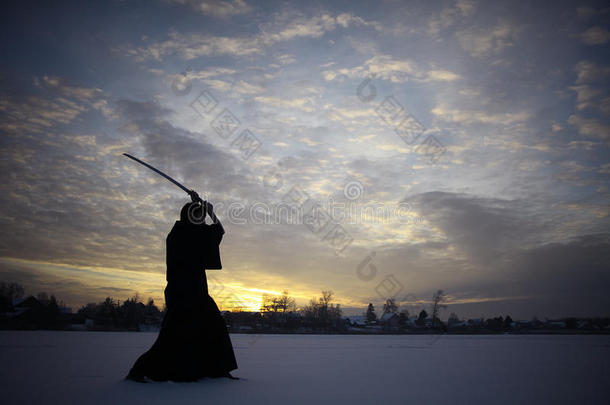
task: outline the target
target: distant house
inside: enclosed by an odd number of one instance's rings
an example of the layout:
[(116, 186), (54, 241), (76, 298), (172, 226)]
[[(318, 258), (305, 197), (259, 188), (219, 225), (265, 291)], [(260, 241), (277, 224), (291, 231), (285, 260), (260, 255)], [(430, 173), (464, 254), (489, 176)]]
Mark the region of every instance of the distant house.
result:
[(346, 320), (349, 321), (351, 327), (365, 327), (367, 326), (366, 317), (362, 315), (353, 315), (355, 316), (350, 316), (346, 317)]
[(469, 325), (467, 321), (465, 320), (459, 321), (461, 320), (456, 320), (458, 321), (455, 321), (448, 323), (448, 327), (451, 329), (464, 329), (468, 327)]
[(546, 326), (549, 328), (558, 329), (565, 329), (566, 327), (566, 322), (562, 321), (554, 320), (550, 320), (546, 322)]
[(417, 326), (416, 323), (416, 322), (418, 318), (417, 316), (410, 316), (412, 317), (408, 317), (406, 321), (406, 327), (409, 328), (413, 328)]
[(432, 317), (429, 316), (423, 319), (423, 322), (420, 322), (418, 316), (416, 316), (409, 318), (409, 322), (412, 322), (412, 325), (417, 328), (431, 328), (432, 326)]
[(14, 301), (13, 306), (14, 311), (10, 316), (14, 318), (25, 318), (29, 312), (41, 306), (39, 302), (34, 296), (30, 296), (26, 298)]
[(383, 330), (398, 330), (400, 326), (400, 318), (398, 314), (393, 312), (389, 312), (383, 314), (379, 319), (379, 323), (382, 327)]
[(511, 328), (517, 330), (525, 329), (529, 329), (532, 327), (532, 323), (530, 321), (520, 320), (516, 320), (518, 321), (513, 321), (511, 324)]
[(158, 332), (160, 329), (160, 325), (141, 323), (139, 324), (138, 325), (138, 330), (142, 332)]
[(14, 307), (18, 306), (28, 298), (30, 298), (31, 297), (27, 297), (25, 298), (14, 298), (12, 301), (12, 306)]

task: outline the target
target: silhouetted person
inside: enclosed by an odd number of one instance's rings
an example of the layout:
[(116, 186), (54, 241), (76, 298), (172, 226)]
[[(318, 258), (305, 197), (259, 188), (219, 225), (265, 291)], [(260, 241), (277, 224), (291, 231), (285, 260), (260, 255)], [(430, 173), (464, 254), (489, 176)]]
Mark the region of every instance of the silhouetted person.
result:
[[(147, 379), (155, 381), (195, 381), (204, 377), (232, 377), (230, 372), (238, 367), (226, 325), (214, 300), (209, 296), (205, 269), (222, 269), (218, 248), (225, 230), (214, 213), (212, 205), (200, 199), (195, 191), (190, 194), (193, 202), (185, 204), (181, 210), (180, 219), (175, 224), (166, 239), (167, 261), (167, 285), (165, 289), (166, 311), (158, 338), (150, 349), (140, 356), (126, 378), (143, 382)], [(214, 223), (208, 225), (204, 221), (207, 212)]]

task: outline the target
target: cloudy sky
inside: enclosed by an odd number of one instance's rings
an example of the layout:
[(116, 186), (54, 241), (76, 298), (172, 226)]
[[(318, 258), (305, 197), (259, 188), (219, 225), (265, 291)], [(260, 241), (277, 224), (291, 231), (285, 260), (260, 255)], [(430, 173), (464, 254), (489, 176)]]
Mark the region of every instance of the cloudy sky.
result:
[(443, 1), (309, 2), (169, 0), (165, 1), (55, 2), (50, 3), (16, 2), (3, 6), (0, 74), (1, 194), (0, 280), (21, 282), (29, 293), (52, 292), (73, 308), (109, 296), (124, 299), (137, 292), (162, 304), (165, 284), (165, 239), (187, 197), (181, 190), (120, 154), (128, 151), (167, 172), (214, 203), (227, 231), (221, 247), (224, 270), (207, 272), (212, 292), (221, 307), (257, 308), (262, 294), (288, 290), (301, 306), (322, 290), (332, 290), (348, 314), (360, 313), (368, 302), (378, 305), (392, 295), (406, 308), (418, 311), (438, 288), (447, 291), (451, 311), (467, 316), (510, 314), (518, 318), (591, 315), (609, 315), (610, 259), (609, 183), (610, 175), (610, 10), (604, 2), (511, 2)]

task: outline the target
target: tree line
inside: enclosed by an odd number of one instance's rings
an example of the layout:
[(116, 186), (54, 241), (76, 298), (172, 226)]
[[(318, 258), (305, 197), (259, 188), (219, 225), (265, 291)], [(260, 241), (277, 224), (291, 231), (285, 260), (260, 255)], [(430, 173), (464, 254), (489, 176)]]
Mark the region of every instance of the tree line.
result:
[(54, 296), (43, 292), (26, 297), (24, 287), (17, 283), (0, 282), (0, 329), (72, 329), (76, 326), (81, 325), (87, 329), (110, 330), (140, 330), (143, 325), (160, 325), (164, 313), (154, 304), (154, 300), (150, 297), (145, 305), (138, 294), (122, 302), (109, 297), (98, 303), (89, 303), (83, 306), (74, 314), (66, 308), (65, 304)]
[(111, 329), (137, 331), (148, 326), (152, 327), (160, 325), (164, 315), (164, 310), (160, 310), (155, 304), (153, 298), (148, 298), (146, 305), (141, 299), (137, 292), (134, 296), (122, 302), (108, 296), (104, 301), (97, 303), (89, 303), (79, 309), (74, 318), (78, 323), (90, 321), (89, 329), (99, 329), (104, 330)]
[[(297, 308), (295, 300), (286, 290), (280, 295), (263, 294), (259, 311), (246, 311), (236, 308), (231, 311), (221, 311), (230, 331), (234, 333), (444, 333), (484, 333), (541, 331), (548, 330), (578, 330), (607, 333), (610, 329), (610, 318), (566, 318), (542, 322), (535, 318), (530, 321), (514, 321), (509, 315), (485, 319), (460, 320), (457, 314), (451, 313), (446, 322), (441, 320), (441, 311), (447, 307), (447, 296), (443, 290), (436, 291), (426, 307), (413, 314), (405, 307), (401, 308), (395, 299), (389, 298), (383, 303), (381, 314), (377, 314), (373, 303), (369, 303), (361, 316), (343, 316), (343, 309), (339, 303), (334, 302), (333, 291), (323, 290), (320, 297), (314, 297), (304, 307)], [(86, 304), (73, 313), (67, 309), (62, 301), (44, 292), (26, 297), (24, 288), (18, 283), (0, 282), (0, 329), (72, 329), (95, 330), (124, 330), (133, 331), (158, 329), (163, 319), (165, 308), (159, 309), (151, 297), (145, 303), (138, 294), (122, 301), (107, 296), (103, 301)]]

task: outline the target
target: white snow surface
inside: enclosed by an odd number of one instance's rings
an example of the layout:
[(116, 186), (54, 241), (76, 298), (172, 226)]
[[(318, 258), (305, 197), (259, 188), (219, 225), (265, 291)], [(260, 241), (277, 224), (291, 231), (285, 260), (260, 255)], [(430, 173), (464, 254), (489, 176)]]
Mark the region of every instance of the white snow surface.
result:
[(511, 335), (489, 336), (321, 335), (231, 335), (239, 368), (232, 373), (241, 380), (206, 379), (193, 383), (139, 383), (122, 380), (136, 358), (151, 346), (158, 333), (17, 331), (0, 331), (0, 404), (106, 403), (129, 404), (145, 403), (250, 404), (437, 404), (596, 404), (609, 403), (610, 383), (610, 336), (521, 336)]

